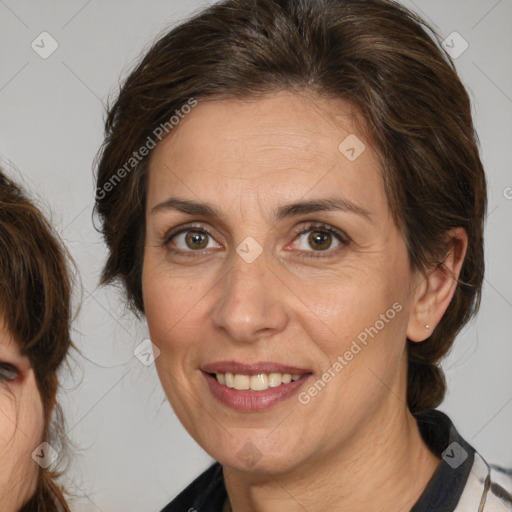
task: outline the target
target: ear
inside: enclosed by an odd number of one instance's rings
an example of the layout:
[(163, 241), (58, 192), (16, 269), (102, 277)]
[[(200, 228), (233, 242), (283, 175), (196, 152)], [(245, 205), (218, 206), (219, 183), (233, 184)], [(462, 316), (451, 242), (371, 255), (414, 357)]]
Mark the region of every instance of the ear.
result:
[(466, 253), (468, 241), (467, 232), (462, 228), (453, 228), (446, 233), (447, 242), (450, 249), (444, 261), (428, 270), (426, 275), (418, 274), (407, 331), (407, 336), (411, 341), (420, 342), (430, 337), (435, 327), (439, 323), (450, 303), (456, 290), (458, 279)]

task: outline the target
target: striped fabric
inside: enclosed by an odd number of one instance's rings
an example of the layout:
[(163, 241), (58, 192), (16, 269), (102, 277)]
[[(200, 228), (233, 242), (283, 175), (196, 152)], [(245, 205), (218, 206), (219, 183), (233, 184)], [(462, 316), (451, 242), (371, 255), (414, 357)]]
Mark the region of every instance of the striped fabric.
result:
[(455, 512), (512, 512), (512, 470), (508, 470), (496, 466), (488, 465), (478, 452), (475, 452), (474, 460), (470, 474), (459, 502), (455, 508)]

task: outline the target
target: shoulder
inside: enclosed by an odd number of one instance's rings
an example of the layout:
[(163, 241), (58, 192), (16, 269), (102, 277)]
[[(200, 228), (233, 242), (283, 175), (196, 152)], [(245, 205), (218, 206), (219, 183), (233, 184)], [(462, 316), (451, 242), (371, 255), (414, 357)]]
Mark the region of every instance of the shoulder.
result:
[(226, 497), (222, 468), (219, 463), (214, 463), (190, 484), (160, 512), (216, 512), (221, 510)]

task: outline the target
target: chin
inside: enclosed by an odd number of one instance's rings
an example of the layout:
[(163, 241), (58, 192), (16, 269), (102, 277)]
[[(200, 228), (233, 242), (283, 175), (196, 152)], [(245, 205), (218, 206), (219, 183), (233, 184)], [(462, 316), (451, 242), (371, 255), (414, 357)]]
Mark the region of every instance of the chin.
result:
[(276, 474), (285, 473), (295, 468), (300, 464), (302, 459), (305, 455), (303, 443), (297, 446), (289, 441), (296, 438), (291, 434), (287, 435), (275, 435), (274, 439), (269, 439), (269, 430), (260, 431), (251, 429), (244, 429), (230, 436), (224, 430), (220, 439), (209, 439), (205, 442), (200, 439), (196, 439), (201, 446), (217, 461), (224, 467), (232, 470), (257, 474)]

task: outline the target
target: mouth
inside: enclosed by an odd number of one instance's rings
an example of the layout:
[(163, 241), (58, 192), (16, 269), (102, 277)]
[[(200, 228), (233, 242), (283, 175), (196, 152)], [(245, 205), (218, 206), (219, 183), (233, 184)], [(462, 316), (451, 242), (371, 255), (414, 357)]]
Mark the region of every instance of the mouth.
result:
[(217, 400), (230, 407), (238, 410), (253, 411), (262, 411), (288, 399), (298, 391), (312, 375), (311, 371), (302, 368), (272, 363), (260, 363), (249, 365), (233, 362), (222, 362), (204, 366), (201, 371), (207, 382), (210, 391)]
[(259, 373), (254, 375), (238, 374), (240, 373), (234, 374), (230, 372), (222, 373), (209, 374), (214, 377), (215, 377), (220, 384), (239, 391), (248, 390), (259, 392), (264, 391), (270, 388), (275, 388), (284, 384), (289, 384), (290, 382), (299, 380), (303, 375), (298, 374), (280, 373), (275, 372), (269, 373)]

